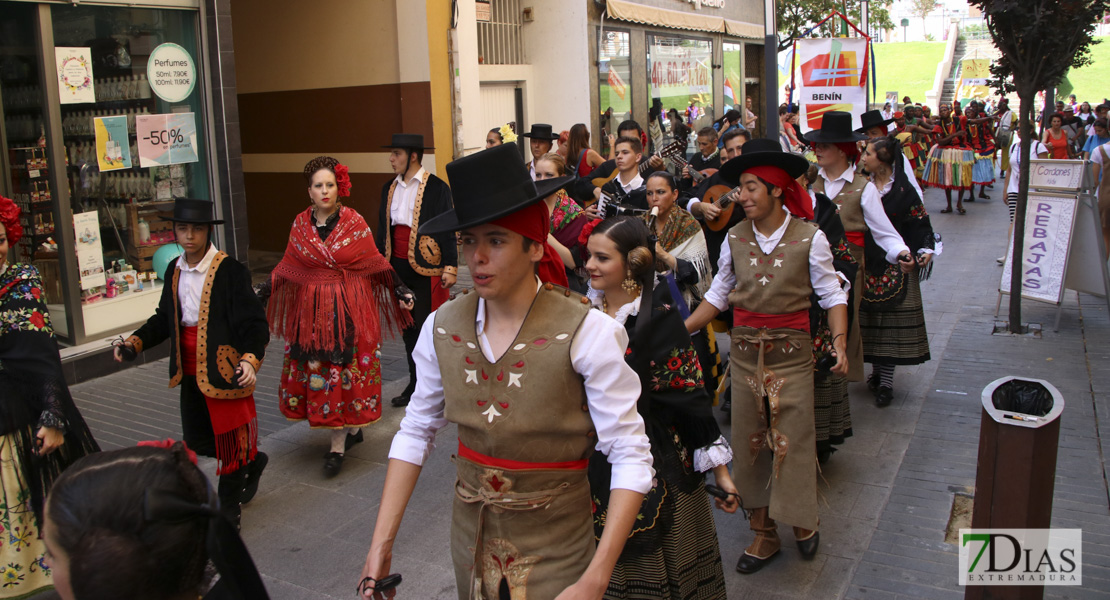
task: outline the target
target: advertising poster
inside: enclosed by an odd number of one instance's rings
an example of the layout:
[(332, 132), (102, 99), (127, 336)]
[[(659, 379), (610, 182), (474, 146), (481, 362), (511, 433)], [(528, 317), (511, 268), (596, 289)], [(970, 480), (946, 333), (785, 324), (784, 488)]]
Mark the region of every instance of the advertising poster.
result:
[(174, 103), (183, 101), (189, 97), (195, 88), (197, 75), (195, 62), (189, 52), (179, 45), (172, 43), (163, 43), (156, 47), (152, 52), (147, 65), (147, 78), (151, 88), (158, 97), (168, 102)]
[(680, 40), (677, 45), (674, 38), (654, 37), (650, 45), (650, 59), (651, 97), (660, 99), (666, 109), (677, 108), (681, 113), (691, 102), (703, 111), (707, 105), (712, 105), (712, 45), (695, 40)]
[(96, 103), (95, 97), (91, 49), (86, 47), (55, 47), (56, 65), (59, 82), (60, 104)]
[(113, 116), (111, 117), (96, 117), (94, 121), (97, 158), (100, 171), (108, 171), (132, 168), (132, 164), (126, 116)]
[(138, 137), (138, 150), (141, 168), (196, 162), (199, 157), (195, 113), (175, 113), (173, 114), (145, 115), (136, 115), (136, 129)]
[(96, 210), (73, 215), (74, 232), (76, 239), (76, 250), (78, 267), (80, 275), (80, 285), (82, 290), (87, 290), (92, 288), (106, 285), (98, 212)]
[(961, 77), (958, 88), (957, 97), (960, 101), (971, 99), (986, 99), (991, 93), (988, 83), (990, 76), (990, 60), (985, 58), (966, 58), (961, 61)]
[[(1065, 268), (1067, 262), (1077, 204), (1076, 196), (1060, 196), (1029, 194), (1028, 200), (1023, 255), (1022, 298), (1057, 304), (1062, 298)], [(1000, 291), (1009, 293), (1010, 289), (1013, 248), (1013, 236), (1011, 236), (1000, 285)]]
[(797, 72), (795, 79), (797, 90), (797, 101), (800, 107), (800, 123), (803, 133), (819, 128), (824, 114), (831, 111), (843, 111), (853, 114), (853, 127), (857, 128), (861, 126), (859, 115), (867, 110), (866, 86), (868, 69), (868, 40), (864, 38), (820, 38), (816, 39), (800, 39), (796, 41)]

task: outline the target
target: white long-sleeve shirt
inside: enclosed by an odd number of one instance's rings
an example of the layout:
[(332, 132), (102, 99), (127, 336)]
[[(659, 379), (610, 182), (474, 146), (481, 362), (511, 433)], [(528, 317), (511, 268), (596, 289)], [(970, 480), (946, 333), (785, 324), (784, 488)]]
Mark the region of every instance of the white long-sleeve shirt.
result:
[(393, 226), (401, 225), (406, 226), (412, 226), (415, 207), (416, 197), (426, 170), (422, 166), (411, 178), (405, 179), (402, 174), (395, 177), (397, 183), (390, 207), (390, 221)]
[(189, 266), (183, 253), (178, 259), (178, 267), (180, 271), (178, 282), (178, 297), (181, 308), (181, 324), (187, 327), (194, 327), (198, 325), (199, 319), (199, 307), (205, 280), (212, 262), (218, 251), (213, 244), (209, 244), (208, 250), (199, 263), (194, 267)]
[[(899, 255), (910, 250), (891, 223), (884, 210), (879, 192), (873, 184), (868, 181), (863, 190), (861, 196), (861, 206), (865, 222), (877, 244), (886, 252), (886, 259), (891, 264), (897, 264)], [(821, 168), (818, 175), (824, 180), (825, 194), (831, 199), (835, 199), (844, 186), (854, 180), (856, 173), (851, 169), (847, 169), (834, 179), (830, 179), (825, 170)]]
[[(837, 305), (847, 305), (847, 297), (833, 268), (833, 257), (826, 237), (821, 230), (816, 229), (812, 238), (809, 257), (810, 282), (819, 299), (818, 305), (825, 310)], [(730, 232), (722, 244), (718, 264), (718, 271), (704, 299), (723, 312), (729, 308), (728, 294), (736, 287), (736, 280), (733, 268), (729, 239), (736, 236)], [(791, 218), (787, 218), (782, 225), (771, 236), (765, 236), (753, 226), (757, 243), (764, 254), (769, 255), (775, 250), (784, 235)], [(758, 306), (751, 309), (760, 312)]]
[[(651, 489), (654, 470), (644, 423), (636, 409), (641, 389), (639, 377), (625, 362), (624, 355), (628, 342), (627, 333), (621, 325), (600, 311), (590, 310), (572, 341), (570, 351), (573, 368), (583, 379), (590, 415), (597, 433), (597, 451), (607, 455), (612, 468), (611, 488), (646, 493)], [(413, 352), (418, 374), (416, 387), (389, 452), (389, 457), (421, 466), (434, 448), (436, 433), (449, 422), (445, 419), (443, 382), (434, 346), (433, 330), (436, 315), (434, 311), (425, 322)], [(476, 330), (481, 352), (491, 362), (496, 360), (484, 330), (486, 311), (484, 300), (478, 299)]]

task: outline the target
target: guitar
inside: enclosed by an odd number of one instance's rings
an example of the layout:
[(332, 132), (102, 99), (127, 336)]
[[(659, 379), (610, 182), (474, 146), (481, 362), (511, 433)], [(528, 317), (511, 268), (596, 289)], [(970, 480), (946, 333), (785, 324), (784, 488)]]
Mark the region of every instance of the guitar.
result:
[(741, 191), (740, 187), (731, 188), (726, 185), (715, 185), (706, 192), (701, 202), (710, 203), (721, 210), (715, 219), (705, 219), (706, 226), (713, 231), (722, 231), (728, 226)]
[(690, 167), (689, 162), (678, 156), (671, 156), (671, 160), (678, 164), (680, 167), (689, 168), (689, 172), (693, 181), (694, 186), (698, 185), (708, 177), (716, 173), (719, 169), (711, 168), (704, 169), (700, 171)]
[[(681, 140), (675, 140), (661, 149), (656, 155), (662, 158), (673, 158), (681, 154), (684, 147)], [(613, 170), (608, 176), (602, 177), (598, 177), (591, 179), (591, 183), (596, 187), (601, 187), (613, 180), (619, 175), (619, 171), (615, 166)], [(639, 164), (639, 170), (641, 177), (646, 178), (653, 170), (650, 166), (650, 160), (646, 160)]]

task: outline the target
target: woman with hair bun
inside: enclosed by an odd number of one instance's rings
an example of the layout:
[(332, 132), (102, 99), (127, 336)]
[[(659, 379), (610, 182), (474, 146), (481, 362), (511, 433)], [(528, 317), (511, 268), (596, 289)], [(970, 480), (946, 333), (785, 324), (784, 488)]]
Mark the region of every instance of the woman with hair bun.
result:
[[(181, 442), (159, 442), (145, 442), (135, 447), (93, 454), (79, 460), (58, 479), (46, 502), (44, 536), (47, 553), (45, 562), (53, 572), (56, 593), (64, 600), (195, 600), (201, 596), (214, 599), (265, 600), (269, 598), (253, 562), (233, 524), (220, 510), (218, 499), (196, 463), (196, 455)], [(205, 570), (210, 559), (221, 577), (209, 590)]]
[(79, 458), (99, 449), (74, 403), (66, 384), (50, 319), (44, 285), (37, 270), (32, 265), (9, 261), (9, 253), (22, 236), (19, 207), (10, 199), (0, 197), (0, 363), (0, 389), (4, 390), (0, 410), (0, 514), (2, 542), (0, 546), (0, 598), (24, 598), (51, 587), (51, 572), (43, 563), (46, 550), (41, 539), (44, 502), (49, 489), (62, 470)]
[[(713, 470), (717, 485), (727, 492), (736, 493), (727, 466), (733, 455), (713, 416), (710, 398), (705, 389), (697, 355), (665, 283), (658, 283), (646, 225), (635, 217), (618, 217), (588, 224), (583, 232), (589, 253), (586, 267), (591, 279), (590, 300), (599, 308), (625, 326), (630, 340), (626, 361), (639, 375), (644, 386), (637, 407), (644, 419), (654, 461), (656, 483), (643, 502), (638, 520), (612, 575), (605, 598), (634, 598), (713, 599), (725, 597), (725, 588), (715, 527), (705, 487), (705, 472)], [(589, 473), (595, 505), (595, 530), (599, 540), (608, 507), (610, 465), (599, 452), (590, 458)], [(733, 499), (725, 509), (734, 512), (737, 506)]]
[(285, 340), (286, 346), (279, 393), (279, 409), (289, 420), (308, 420), (310, 427), (331, 430), (330, 449), (324, 456), (324, 474), (331, 478), (340, 472), (345, 451), (363, 440), (362, 428), (380, 419), (382, 413), (380, 351), (383, 324), (399, 330), (411, 322), (408, 312), (413, 306), (413, 296), (375, 244), (370, 228), (358, 211), (343, 205), (340, 199), (351, 195), (348, 168), (333, 157), (321, 156), (309, 161), (304, 170), (310, 205), (295, 218), (284, 257), (271, 274), (272, 298), (267, 309), (272, 332)]

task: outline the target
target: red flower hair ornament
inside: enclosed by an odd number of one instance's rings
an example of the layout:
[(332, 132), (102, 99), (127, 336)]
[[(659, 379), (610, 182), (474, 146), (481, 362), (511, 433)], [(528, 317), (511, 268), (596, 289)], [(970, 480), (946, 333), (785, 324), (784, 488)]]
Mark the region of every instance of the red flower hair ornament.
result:
[(195, 465), (197, 465), (197, 454), (187, 446), (184, 441), (179, 442), (170, 438), (163, 440), (159, 440), (139, 441), (136, 445), (141, 447), (144, 446), (160, 448), (171, 450), (175, 444), (180, 443), (185, 450), (190, 461)]
[(588, 242), (589, 238), (596, 226), (602, 222), (602, 219), (595, 219), (585, 224), (580, 232), (578, 239), (579, 243), (584, 247)]
[(23, 232), (19, 217), (21, 213), (19, 206), (12, 200), (0, 195), (0, 222), (5, 228), (9, 246), (13, 246), (17, 244), (22, 236)]
[(337, 164), (334, 169), (337, 183), (339, 197), (349, 197), (352, 188), (349, 173), (349, 168), (345, 165), (341, 164)]

